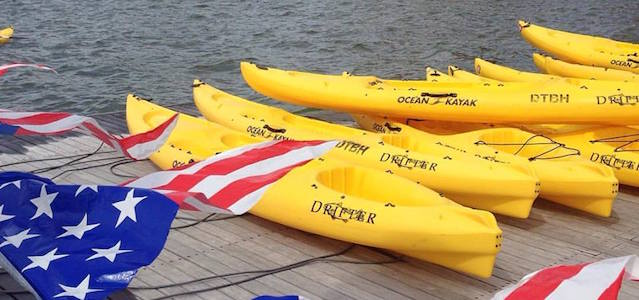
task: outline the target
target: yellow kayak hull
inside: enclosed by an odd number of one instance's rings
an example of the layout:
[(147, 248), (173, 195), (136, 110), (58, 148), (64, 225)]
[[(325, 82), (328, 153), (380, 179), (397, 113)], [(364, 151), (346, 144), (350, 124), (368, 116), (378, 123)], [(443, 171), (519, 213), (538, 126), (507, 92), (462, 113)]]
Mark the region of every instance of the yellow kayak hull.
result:
[[(447, 145), (456, 149), (473, 155), (480, 156), (512, 164), (521, 164), (521, 157), (532, 167), (539, 178), (541, 184), (540, 197), (567, 206), (600, 216), (610, 216), (614, 200), (618, 192), (618, 181), (610, 168), (580, 157), (578, 150), (565, 147), (560, 144), (545, 137), (513, 128), (492, 128), (445, 136)], [(438, 141), (444, 137), (418, 130), (407, 125), (380, 117), (353, 114), (353, 117), (362, 128), (380, 133), (412, 136), (421, 140)]]
[(639, 82), (639, 75), (634, 73), (625, 71), (600, 67), (595, 67), (569, 63), (536, 53), (533, 53), (533, 61), (539, 70), (545, 73), (558, 76), (577, 78), (602, 80), (617, 81)]
[[(269, 188), (260, 200), (249, 212), (266, 219), (301, 230), (328, 237), (368, 246), (388, 249), (463, 272), (483, 277), (490, 277), (493, 268), (495, 257), (501, 248), (502, 234), (493, 215), (487, 212), (463, 207), (412, 181), (380, 171), (355, 165), (325, 156), (292, 170)], [(200, 160), (243, 143), (252, 143), (260, 140), (202, 119), (180, 114), (178, 123), (165, 145), (150, 157), (159, 168), (168, 169), (177, 161), (183, 162)], [(129, 95), (127, 102), (127, 123), (131, 134), (146, 131), (172, 116), (176, 112)]]
[(628, 71), (634, 73), (639, 73), (639, 45), (629, 43), (619, 42), (599, 37), (590, 37), (583, 35), (556, 30), (536, 25), (523, 21), (519, 21), (520, 30), (522, 37), (532, 45), (564, 61), (584, 65), (601, 67)]
[[(558, 81), (563, 81), (574, 85), (578, 85), (584, 87), (593, 86), (602, 86), (613, 87), (621, 83), (620, 81), (574, 78), (569, 78), (516, 70), (508, 67), (488, 62), (484, 60), (477, 58), (475, 64), (478, 74), (481, 70), (481, 75), (495, 80), (514, 82), (537, 82)], [(533, 125), (530, 129), (535, 132), (549, 132), (560, 133), (578, 130), (598, 126), (594, 125), (568, 125), (564, 124), (558, 125), (550, 125), (546, 124), (539, 128)], [(624, 103), (621, 99), (634, 97), (629, 95), (625, 95), (622, 93), (612, 96), (612, 98), (616, 98), (618, 103)], [(625, 80), (620, 84), (629, 85), (637, 85), (629, 80)], [(600, 96), (598, 102), (607, 102)], [(637, 125), (629, 125), (634, 128), (639, 128)], [(608, 70), (612, 71), (621, 72), (616, 70)], [(629, 103), (621, 105), (628, 105)]]
[(1, 29), (0, 30), (0, 44), (4, 44), (10, 41), (14, 33), (14, 28), (11, 26)]
[(489, 83), (498, 84), (500, 81), (489, 78), (480, 76), (470, 72), (466, 71), (455, 66), (448, 66), (448, 72), (449, 78), (451, 78), (458, 81), (469, 82)]
[[(639, 130), (631, 127), (609, 127), (601, 126), (548, 124), (528, 125), (510, 124), (514, 126), (538, 134), (542, 134), (568, 146), (579, 150), (583, 158), (612, 168), (615, 175), (622, 184), (639, 187), (639, 147), (636, 142), (639, 137)], [(427, 132), (439, 134), (452, 134), (496, 127), (493, 124), (456, 123), (427, 120), (395, 119), (394, 121), (403, 123)], [(479, 67), (490, 76), (494, 74), (508, 74), (503, 79), (518, 81), (543, 81), (548, 79), (545, 75), (519, 71), (477, 59), (476, 63), (483, 67)], [(454, 71), (453, 78), (442, 79), (445, 75), (441, 74), (435, 78), (439, 80), (463, 80), (455, 76), (461, 71)], [(462, 79), (468, 81), (470, 74)]]
[[(475, 58), (474, 63), (476, 74), (479, 76), (502, 82), (542, 82), (555, 80), (556, 81), (566, 81), (568, 78), (546, 74), (521, 71), (500, 65), (479, 58)], [(579, 84), (580, 83), (586, 84), (589, 81), (581, 80), (573, 80), (572, 82)]]
[[(572, 84), (562, 81), (551, 81), (543, 85), (531, 82), (505, 83), (500, 84), (444, 82), (382, 80), (372, 76), (332, 75), (324, 75), (274, 69), (243, 62), (241, 68), (244, 78), (251, 87), (264, 95), (295, 104), (355, 113), (360, 113), (405, 118), (434, 119), (448, 121), (500, 123), (541, 123), (632, 124), (639, 123), (639, 105), (627, 105), (639, 101), (639, 92), (639, 86), (632, 84), (593, 82), (585, 85)], [(617, 96), (621, 94), (630, 96)]]
[(369, 132), (294, 115), (281, 109), (270, 107), (228, 94), (200, 81), (194, 81), (194, 99), (197, 107), (208, 120), (262, 139), (284, 139), (315, 140), (344, 139), (337, 147), (328, 154), (353, 163), (389, 172), (412, 180), (426, 186), (463, 205), (520, 218), (527, 217), (533, 202), (538, 193), (538, 180), (530, 167), (524, 165), (510, 166), (499, 164), (467, 155), (434, 143), (424, 143), (415, 138), (407, 137), (400, 139), (394, 136), (380, 136)]
[[(496, 83), (507, 81), (519, 82), (534, 81), (561, 80), (566, 80), (563, 78), (542, 74), (520, 71), (492, 63), (476, 58), (475, 63), (476, 69), (478, 73), (482, 70), (485, 77), (480, 76), (453, 66), (449, 66), (448, 71), (448, 77), (444, 74), (435, 78), (441, 81), (445, 80), (448, 82), (473, 82)], [(471, 123), (451, 122), (428, 120), (415, 120), (397, 119), (397, 121), (419, 128), (428, 128), (428, 131), (439, 134), (451, 134), (489, 128), (499, 127), (499, 125), (488, 123)], [(503, 126), (512, 127), (541, 134), (569, 132), (592, 127), (596, 127), (596, 125), (577, 125), (555, 124), (524, 124), (515, 123), (511, 124), (503, 124)], [(429, 76), (426, 81), (430, 81)]]
[[(632, 149), (637, 147), (637, 139), (639, 139), (639, 130), (631, 127), (609, 127), (605, 126), (556, 130), (555, 131), (544, 128), (544, 132), (535, 131), (527, 125), (526, 130), (537, 134), (541, 134), (568, 147), (578, 149), (582, 158), (610, 167), (620, 183), (626, 185), (639, 187), (639, 149)], [(393, 119), (392, 121), (399, 122), (429, 133), (450, 135), (489, 128), (496, 128), (489, 125), (477, 124), (469, 127), (467, 123), (442, 122), (423, 120), (409, 120)], [(622, 146), (622, 150), (617, 149)]]

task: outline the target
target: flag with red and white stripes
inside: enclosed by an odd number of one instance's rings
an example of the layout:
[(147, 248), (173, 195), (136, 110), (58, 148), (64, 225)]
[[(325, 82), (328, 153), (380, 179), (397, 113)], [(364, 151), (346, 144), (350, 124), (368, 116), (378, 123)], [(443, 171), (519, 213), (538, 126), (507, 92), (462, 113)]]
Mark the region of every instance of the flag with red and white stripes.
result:
[(16, 112), (5, 110), (0, 110), (0, 134), (17, 136), (24, 135), (53, 135), (65, 133), (75, 129), (81, 132), (92, 135), (127, 157), (134, 159), (143, 159), (148, 157), (165, 143), (173, 129), (177, 123), (177, 114), (152, 130), (142, 133), (122, 138), (117, 137), (102, 128), (95, 119), (88, 117), (61, 112)]
[(337, 141), (301, 141), (283, 140), (281, 141), (269, 141), (250, 145), (226, 151), (202, 161), (198, 162), (176, 169), (156, 172), (123, 184), (128, 187), (153, 189), (164, 194), (179, 204), (181, 209), (218, 213), (242, 214), (249, 210), (261, 197), (270, 185), (285, 175), (292, 169), (320, 156), (335, 146)]
[(12, 64), (8, 64), (0, 65), (0, 76), (4, 75), (9, 69), (23, 67), (35, 68), (37, 69), (49, 71), (53, 72), (57, 74), (56, 70), (48, 66), (41, 64), (20, 63), (10, 63)]
[(493, 300), (512, 300), (523, 299), (527, 300), (556, 299), (575, 299), (586, 300), (590, 299), (611, 300), (617, 299), (621, 284), (624, 279), (639, 281), (639, 261), (635, 255), (607, 259), (596, 262), (573, 265), (559, 265), (546, 268), (527, 275), (516, 284), (503, 289), (493, 296)]

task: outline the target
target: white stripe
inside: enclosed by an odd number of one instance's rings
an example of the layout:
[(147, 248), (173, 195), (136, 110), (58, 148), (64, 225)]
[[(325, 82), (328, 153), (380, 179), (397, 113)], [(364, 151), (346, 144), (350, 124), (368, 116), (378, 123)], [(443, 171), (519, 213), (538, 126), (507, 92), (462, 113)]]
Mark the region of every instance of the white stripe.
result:
[(236, 215), (240, 215), (245, 213), (251, 209), (261, 198), (268, 188), (275, 183), (270, 183), (257, 190), (254, 191), (244, 196), (232, 205), (228, 207), (229, 211)]
[(23, 129), (38, 133), (46, 133), (63, 131), (70, 130), (79, 125), (87, 118), (75, 115), (70, 115), (70, 116), (63, 118), (53, 122), (41, 124), (34, 125), (22, 124), (17, 124)]
[(633, 255), (630, 261), (626, 266), (626, 271), (627, 279), (638, 281), (639, 281), (639, 260), (636, 255)]
[(632, 257), (627, 256), (607, 259), (587, 265), (578, 273), (574, 276), (563, 281), (552, 293), (548, 295), (547, 300), (572, 299), (584, 299), (582, 300), (592, 299), (596, 300), (617, 278)]
[(0, 119), (9, 119), (11, 120), (16, 119), (33, 116), (34, 115), (40, 114), (41, 113), (27, 112), (13, 112), (11, 111), (5, 110), (1, 112), (0, 113)]
[(312, 159), (324, 153), (334, 147), (337, 142), (328, 142), (312, 146), (307, 146), (290, 151), (277, 156), (271, 157), (240, 168), (226, 175), (221, 175), (207, 176), (190, 189), (189, 192), (196, 192), (204, 194), (207, 198), (211, 198), (215, 194), (230, 184), (238, 180), (249, 177), (262, 175), (271, 173), (278, 170)]
[(154, 140), (137, 144), (125, 150), (132, 158), (137, 159), (144, 158), (149, 156), (163, 145), (166, 141), (170, 135), (177, 124), (178, 118), (175, 118), (170, 125), (166, 127), (160, 136)]
[(215, 162), (231, 157), (240, 155), (248, 151), (255, 149), (267, 147), (278, 142), (271, 141), (267, 141), (236, 148), (228, 150), (197, 163), (183, 170), (172, 170), (155, 172), (135, 180), (127, 184), (126, 187), (148, 188), (152, 188), (165, 185), (172, 181), (177, 176), (183, 174), (187, 175), (196, 173), (203, 168)]
[[(108, 132), (101, 127), (93, 118), (86, 117), (78, 115), (70, 115), (53, 122), (41, 124), (18, 124), (14, 125), (33, 132), (40, 133), (58, 132), (63, 131), (71, 130), (79, 126), (83, 126), (85, 122), (91, 124), (106, 135), (111, 136)], [(35, 116), (43, 113), (25, 112), (9, 112), (5, 113), (0, 113), (0, 119), (16, 120), (17, 119)]]
[(50, 67), (42, 65), (34, 64), (30, 64), (18, 63), (16, 64), (10, 64), (0, 65), (0, 71), (7, 70), (12, 68), (23, 67), (30, 67), (44, 70), (48, 70), (53, 72), (57, 74), (57, 71)]

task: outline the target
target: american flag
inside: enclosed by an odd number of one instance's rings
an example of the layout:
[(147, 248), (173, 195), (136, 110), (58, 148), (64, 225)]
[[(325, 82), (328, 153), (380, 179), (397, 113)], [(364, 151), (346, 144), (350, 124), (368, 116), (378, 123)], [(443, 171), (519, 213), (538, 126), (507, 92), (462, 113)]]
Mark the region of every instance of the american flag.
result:
[(5, 110), (0, 110), (0, 135), (55, 135), (65, 133), (75, 129), (81, 132), (94, 136), (109, 146), (115, 149), (125, 156), (134, 159), (143, 159), (149, 156), (165, 143), (173, 129), (177, 123), (177, 114), (160, 125), (150, 131), (122, 138), (117, 137), (102, 128), (95, 119), (88, 117), (61, 112), (16, 112)]
[(242, 214), (249, 210), (261, 197), (270, 185), (294, 168), (322, 155), (336, 145), (338, 141), (303, 141), (281, 140), (263, 142), (230, 150), (204, 160), (178, 169), (156, 172), (124, 184), (128, 187), (149, 188), (163, 193), (178, 203), (182, 209), (210, 212), (218, 212), (236, 214)]
[(104, 299), (112, 292), (126, 287), (141, 266), (150, 264), (159, 254), (166, 240), (170, 225), (179, 207), (164, 196), (151, 190), (111, 186), (71, 185), (57, 185), (47, 179), (24, 173), (9, 172), (0, 174), (0, 264), (22, 285), (39, 298), (48, 299)]
[(23, 67), (27, 67), (50, 71), (55, 73), (57, 74), (56, 70), (48, 66), (41, 64), (20, 63), (10, 63), (12, 64), (8, 64), (0, 65), (0, 76), (4, 75), (9, 69)]
[(127, 287), (139, 267), (150, 264), (160, 252), (166, 240), (170, 224), (179, 206), (186, 209), (210, 212), (245, 213), (258, 201), (268, 187), (295, 167), (300, 166), (330, 150), (337, 141), (269, 141), (230, 150), (207, 159), (181, 168), (153, 173), (119, 187), (83, 185), (56, 185), (50, 180), (26, 173), (12, 172), (0, 173), (0, 247), (0, 264), (27, 289), (41, 298), (52, 299), (65, 297), (79, 299), (103, 299), (111, 292)]
[(572, 265), (561, 265), (549, 267), (527, 275), (519, 282), (500, 291), (494, 296), (492, 300), (533, 300), (550, 299), (609, 300), (617, 299), (623, 279), (639, 280), (639, 261), (635, 255), (605, 259), (597, 262)]

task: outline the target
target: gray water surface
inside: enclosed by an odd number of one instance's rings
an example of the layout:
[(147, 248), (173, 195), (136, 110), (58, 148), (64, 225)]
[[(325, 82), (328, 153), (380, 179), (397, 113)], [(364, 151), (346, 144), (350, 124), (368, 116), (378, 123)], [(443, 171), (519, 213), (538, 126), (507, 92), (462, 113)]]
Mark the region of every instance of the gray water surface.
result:
[(18, 38), (0, 47), (0, 63), (15, 61), (32, 61), (52, 65), (60, 75), (28, 69), (12, 70), (0, 79), (0, 107), (15, 110), (59, 110), (83, 113), (96, 113), (124, 109), (126, 93), (132, 92), (164, 104), (184, 103), (192, 99), (191, 80), (198, 78), (239, 96), (288, 108), (293, 107), (267, 99), (252, 91), (244, 82), (239, 71), (239, 61), (249, 60), (281, 68), (330, 73), (351, 72), (362, 75), (375, 75), (385, 78), (419, 79), (424, 77), (424, 67), (428, 65), (445, 70), (450, 63), (472, 71), (473, 58), (477, 56), (525, 70), (535, 70), (530, 56), (534, 50), (519, 35), (516, 22), (520, 18), (545, 26), (639, 42), (639, 1), (464, 1), (262, 1), (232, 2), (193, 0), (182, 1), (168, 0), (0, 0), (0, 28), (13, 23)]

